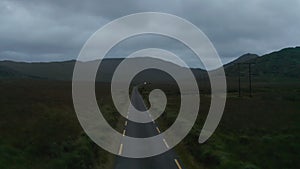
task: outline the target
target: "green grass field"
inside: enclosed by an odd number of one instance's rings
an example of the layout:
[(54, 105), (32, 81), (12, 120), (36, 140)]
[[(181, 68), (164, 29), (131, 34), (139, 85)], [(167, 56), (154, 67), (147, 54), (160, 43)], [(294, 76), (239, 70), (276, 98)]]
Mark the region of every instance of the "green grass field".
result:
[[(112, 168), (113, 164), (114, 156), (104, 151), (91, 141), (84, 133), (78, 121), (73, 108), (71, 93), (71, 83), (67, 82), (63, 82), (42, 80), (14, 80), (10, 81), (1, 81), (0, 90), (1, 119), (0, 120), (0, 168), (19, 169), (54, 169), (52, 168), (61, 169), (72, 168), (72, 169), (95, 168), (105, 169), (106, 168)], [(100, 106), (105, 109), (104, 114), (107, 120), (111, 125), (116, 126), (118, 119), (113, 114), (113, 110), (105, 95), (100, 92), (97, 94), (101, 96)]]
[[(256, 80), (253, 86), (253, 97), (249, 97), (247, 89), (247, 83), (243, 83), (243, 87), (242, 97), (238, 97), (237, 89), (229, 92), (223, 117), (216, 131), (210, 139), (205, 144), (199, 144), (197, 140), (206, 117), (210, 104), (210, 96), (205, 88), (201, 99), (201, 105), (199, 115), (196, 124), (190, 133), (176, 149), (180, 157), (187, 168), (228, 169), (228, 168), (241, 169), (295, 169), (300, 168), (299, 157), (300, 159), (300, 116), (299, 112), (300, 108), (299, 101), (300, 87), (299, 83), (288, 81), (281, 82), (263, 83)], [(164, 130), (168, 128), (176, 119), (180, 101), (177, 92), (168, 92), (168, 105), (164, 116), (158, 119), (160, 127)], [(228, 87), (234, 89), (234, 81), (231, 80)], [(151, 88), (151, 86), (144, 93), (145, 99)]]
[[(228, 81), (229, 91), (224, 114), (220, 124), (213, 136), (205, 144), (198, 144), (198, 137), (210, 105), (210, 97), (208, 89), (201, 89), (201, 105), (199, 114), (196, 124), (188, 136), (175, 148), (186, 168), (225, 169), (229, 168), (238, 169), (295, 169), (300, 168), (299, 158), (300, 144), (300, 116), (299, 112), (300, 90), (299, 83), (295, 81), (262, 82), (257, 79), (253, 85), (253, 97), (248, 97), (246, 81), (243, 82), (242, 97), (238, 97), (235, 79)], [(94, 168), (107, 169), (113, 168), (115, 156), (108, 153), (92, 142), (84, 133), (78, 121), (73, 108), (71, 92), (71, 83), (67, 82), (43, 80), (4, 80), (0, 82), (0, 96), (1, 114), (0, 125), (0, 168), (21, 169), (25, 168), (36, 169)], [(96, 91), (98, 103), (108, 122), (118, 130), (118, 125), (123, 123), (124, 118), (119, 115), (113, 107), (107, 84), (96, 84)], [(160, 86), (167, 93), (168, 103), (165, 113), (157, 120), (162, 131), (171, 125), (176, 119), (180, 101), (177, 89), (169, 86)], [(141, 90), (146, 97), (150, 90), (159, 86), (151, 86)]]

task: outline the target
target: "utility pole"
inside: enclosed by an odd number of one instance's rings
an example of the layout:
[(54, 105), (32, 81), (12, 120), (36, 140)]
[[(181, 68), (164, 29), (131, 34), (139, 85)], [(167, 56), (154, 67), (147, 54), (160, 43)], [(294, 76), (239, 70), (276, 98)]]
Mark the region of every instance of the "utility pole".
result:
[(240, 75), (241, 77), (240, 72), (240, 63), (238, 63), (238, 87), (239, 97), (241, 97), (241, 85), (240, 87), (241, 83), (241, 79)]
[(251, 64), (253, 63), (248, 63), (249, 73), (248, 77), (249, 75), (249, 96), (252, 97), (252, 81), (251, 76), (252, 78), (251, 68)]
[(238, 87), (239, 97), (241, 97), (241, 74), (240, 65), (243, 64), (248, 65), (248, 72), (249, 88), (249, 96), (252, 97), (252, 72), (251, 65), (255, 63), (238, 63)]

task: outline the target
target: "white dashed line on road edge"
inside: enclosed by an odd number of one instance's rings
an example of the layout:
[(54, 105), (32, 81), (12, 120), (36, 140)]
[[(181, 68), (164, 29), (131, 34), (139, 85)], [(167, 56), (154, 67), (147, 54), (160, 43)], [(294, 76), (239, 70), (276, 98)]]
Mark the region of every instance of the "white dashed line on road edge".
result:
[(117, 154), (121, 155), (123, 150), (123, 144), (120, 145), (119, 153)]
[(163, 139), (163, 141), (168, 149), (169, 149), (169, 145), (167, 143), (165, 139)]

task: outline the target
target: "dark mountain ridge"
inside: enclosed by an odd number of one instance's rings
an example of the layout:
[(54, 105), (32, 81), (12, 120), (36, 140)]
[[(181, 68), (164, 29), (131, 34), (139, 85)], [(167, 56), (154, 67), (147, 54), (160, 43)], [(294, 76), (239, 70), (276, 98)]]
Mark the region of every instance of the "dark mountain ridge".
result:
[[(300, 78), (300, 47), (296, 47), (292, 48), (287, 48), (261, 56), (254, 54), (246, 54), (231, 62), (225, 65), (224, 64), (225, 71), (227, 76), (237, 76), (238, 72), (238, 64), (248, 63), (252, 63), (253, 74), (262, 77), (278, 77)], [(69, 81), (72, 79), (73, 69), (75, 64), (75, 60), (69, 60), (71, 61), (55, 62), (46, 62), (32, 63), (8, 61), (0, 61), (0, 79), (17, 78), (36, 78), (54, 80), (60, 80)], [(122, 62), (123, 58), (109, 58), (103, 60), (98, 71), (97, 80), (106, 82), (110, 80), (116, 67)], [(151, 70), (146, 72), (143, 77), (147, 77), (156, 82), (166, 83), (171, 79), (167, 77), (162, 78), (158, 70)], [(203, 69), (191, 68), (192, 71), (197, 79), (206, 79), (206, 71), (202, 70)], [(170, 62), (159, 60), (157, 62), (165, 62), (165, 64), (175, 68), (173, 69), (186, 69)], [(140, 64), (147, 63), (138, 58), (132, 58), (131, 61)], [(247, 66), (241, 66), (240, 68), (242, 72), (246, 72), (248, 68)], [(94, 62), (90, 62), (84, 62), (87, 64)], [(181, 75), (184, 79), (184, 75)]]
[(269, 79), (276, 79), (285, 78), (300, 79), (300, 47), (292, 47), (288, 48), (285, 48), (281, 50), (270, 53), (259, 57), (255, 57), (255, 55), (251, 55), (252, 58), (242, 62), (238, 59), (224, 66), (228, 77), (229, 76), (237, 76), (239, 71), (238, 70), (238, 64), (241, 63), (240, 68), (240, 72), (248, 72), (248, 67), (247, 63), (252, 63), (251, 67), (253, 75), (257, 77)]

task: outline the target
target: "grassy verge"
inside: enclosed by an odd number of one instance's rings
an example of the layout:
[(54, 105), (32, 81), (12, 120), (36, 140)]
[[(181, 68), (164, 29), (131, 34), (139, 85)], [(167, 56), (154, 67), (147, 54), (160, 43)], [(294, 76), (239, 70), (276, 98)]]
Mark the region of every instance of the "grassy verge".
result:
[[(89, 139), (84, 133), (78, 121), (72, 105), (71, 86), (71, 82), (59, 82), (43, 80), (16, 80), (12, 81), (0, 81), (0, 113), (1, 117), (0, 122), (0, 168), (21, 169), (41, 169), (64, 169), (68, 168), (77, 169), (86, 169), (97, 168), (106, 169), (113, 168), (114, 161), (114, 156), (100, 148)], [(108, 105), (105, 107), (104, 115), (107, 121), (115, 127), (118, 117), (114, 115), (114, 110), (106, 97), (107, 95), (102, 91), (97, 92), (104, 99), (100, 99), (99, 104)]]
[[(190, 133), (175, 149), (186, 167), (187, 168), (228, 169), (226, 168), (241, 169), (280, 169), (284, 168), (295, 169), (300, 168), (300, 164), (298, 160), (300, 157), (300, 139), (299, 135), (300, 131), (300, 123), (299, 87), (295, 84), (278, 84), (272, 85), (259, 83), (261, 84), (254, 84), (254, 94), (252, 98), (247, 95), (243, 95), (239, 98), (237, 92), (232, 92), (228, 94), (227, 102), (223, 116), (218, 128), (210, 139), (205, 144), (199, 144), (198, 139), (200, 132), (206, 118), (210, 103), (210, 95), (202, 95), (201, 100), (201, 105), (197, 121)], [(179, 109), (175, 107), (180, 105), (180, 100), (177, 95), (172, 93), (167, 93), (168, 99), (168, 105), (163, 116), (157, 120), (162, 131), (166, 130), (175, 120)], [(144, 92), (146, 99), (149, 92)]]

